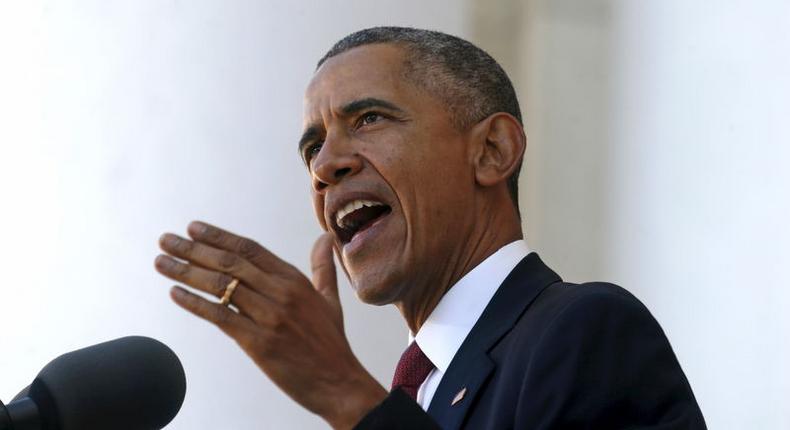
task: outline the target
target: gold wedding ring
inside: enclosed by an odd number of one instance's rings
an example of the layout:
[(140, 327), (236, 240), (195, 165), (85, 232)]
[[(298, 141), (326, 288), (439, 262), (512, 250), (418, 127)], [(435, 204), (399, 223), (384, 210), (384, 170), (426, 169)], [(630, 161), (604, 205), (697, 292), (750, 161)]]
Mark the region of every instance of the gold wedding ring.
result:
[(233, 277), (231, 281), (226, 287), (223, 296), (220, 301), (220, 305), (227, 306), (230, 304), (232, 296), (239, 283), (239, 280)]

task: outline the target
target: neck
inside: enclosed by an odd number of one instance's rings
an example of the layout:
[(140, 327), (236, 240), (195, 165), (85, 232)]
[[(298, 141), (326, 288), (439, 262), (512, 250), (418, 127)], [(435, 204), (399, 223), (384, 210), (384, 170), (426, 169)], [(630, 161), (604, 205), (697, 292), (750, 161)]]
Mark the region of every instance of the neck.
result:
[(431, 281), (416, 289), (416, 296), (407, 298), (396, 304), (411, 331), (416, 334), (450, 288), (474, 268), (505, 245), (523, 238), (519, 217), (515, 211), (493, 211), (484, 211), (470, 221), (468, 234), (459, 233), (456, 237), (463, 238), (448, 254), (443, 264), (437, 265), (440, 273), (430, 276)]

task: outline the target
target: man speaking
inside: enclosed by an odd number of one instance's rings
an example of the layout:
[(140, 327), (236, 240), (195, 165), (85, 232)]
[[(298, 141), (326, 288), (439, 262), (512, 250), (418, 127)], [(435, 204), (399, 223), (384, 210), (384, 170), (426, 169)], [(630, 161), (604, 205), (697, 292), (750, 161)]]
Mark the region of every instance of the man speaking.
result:
[[(660, 326), (636, 298), (620, 287), (605, 283), (567, 284), (541, 261), (523, 239), (517, 199), (517, 180), (526, 143), (518, 102), (508, 77), (489, 55), (464, 40), (438, 32), (381, 26), (357, 32), (339, 41), (321, 60), (305, 94), (304, 127), (298, 148), (312, 181), (312, 197), (319, 224), (327, 232), (317, 240), (311, 255), (312, 280), (253, 241), (198, 221), (188, 225), (189, 238), (163, 234), (155, 267), (165, 276), (220, 298), (216, 304), (177, 286), (170, 291), (174, 302), (216, 325), (236, 341), (274, 383), (305, 408), (323, 417), (333, 428), (554, 429), (700, 429), (706, 426), (690, 387)], [(333, 249), (361, 301), (375, 305), (394, 304), (414, 336), (395, 369), (392, 387), (382, 387), (353, 355), (345, 336), (337, 289)]]

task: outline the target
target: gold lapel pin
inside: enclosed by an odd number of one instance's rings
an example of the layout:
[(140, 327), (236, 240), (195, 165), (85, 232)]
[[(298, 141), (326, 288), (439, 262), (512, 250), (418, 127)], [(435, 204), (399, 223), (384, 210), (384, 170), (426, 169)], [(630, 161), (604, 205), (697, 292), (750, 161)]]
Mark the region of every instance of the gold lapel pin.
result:
[(467, 391), (466, 387), (464, 387), (456, 394), (451, 403), (451, 407), (455, 405), (463, 399)]

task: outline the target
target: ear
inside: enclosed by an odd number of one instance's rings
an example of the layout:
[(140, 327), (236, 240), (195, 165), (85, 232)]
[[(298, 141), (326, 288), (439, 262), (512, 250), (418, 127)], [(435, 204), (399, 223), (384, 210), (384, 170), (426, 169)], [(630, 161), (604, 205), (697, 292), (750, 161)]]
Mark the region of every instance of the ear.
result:
[(475, 176), (477, 183), (485, 187), (489, 187), (506, 181), (520, 165), (526, 146), (526, 137), (520, 123), (510, 114), (501, 112), (493, 114), (474, 126), (473, 134), (475, 142), (474, 159)]

